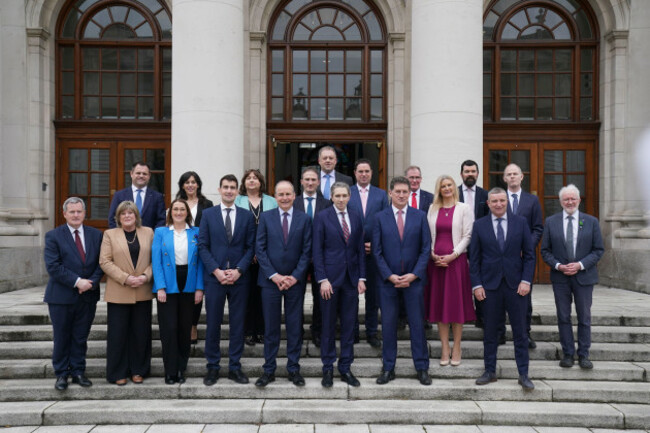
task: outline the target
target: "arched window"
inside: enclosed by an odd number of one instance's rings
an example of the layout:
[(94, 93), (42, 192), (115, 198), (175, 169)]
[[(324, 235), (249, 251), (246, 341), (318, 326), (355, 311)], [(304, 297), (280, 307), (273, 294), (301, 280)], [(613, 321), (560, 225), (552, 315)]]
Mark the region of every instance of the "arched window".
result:
[(69, 3), (60, 16), (57, 37), (57, 67), (58, 79), (57, 118), (75, 120), (169, 120), (171, 116), (171, 17), (166, 5), (161, 0), (118, 1), (96, 0), (79, 0)]
[(590, 122), (597, 119), (597, 29), (591, 10), (578, 0), (533, 1), (529, 0), (494, 0), (485, 15), (483, 31), (484, 39), (484, 122), (519, 121), (547, 121)]
[(290, 0), (277, 9), (270, 30), (268, 73), (269, 79), (269, 101), (268, 118), (270, 123), (319, 121), (350, 122), (385, 122), (386, 64), (385, 54), (386, 44), (385, 30), (371, 2), (363, 0)]

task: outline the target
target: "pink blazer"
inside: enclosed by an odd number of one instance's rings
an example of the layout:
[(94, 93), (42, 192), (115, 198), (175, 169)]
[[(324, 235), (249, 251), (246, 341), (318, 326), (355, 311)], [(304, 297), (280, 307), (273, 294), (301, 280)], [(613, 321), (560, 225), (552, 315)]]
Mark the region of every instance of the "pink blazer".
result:
[[(471, 239), (473, 223), (474, 223), (474, 212), (468, 205), (462, 202), (457, 202), (455, 206), (452, 222), (452, 238), (454, 247), (454, 251), (458, 256), (466, 251)], [(436, 225), (438, 214), (438, 210), (433, 211), (433, 204), (429, 209), (427, 216), (432, 238), (431, 249), (433, 254), (436, 237)]]

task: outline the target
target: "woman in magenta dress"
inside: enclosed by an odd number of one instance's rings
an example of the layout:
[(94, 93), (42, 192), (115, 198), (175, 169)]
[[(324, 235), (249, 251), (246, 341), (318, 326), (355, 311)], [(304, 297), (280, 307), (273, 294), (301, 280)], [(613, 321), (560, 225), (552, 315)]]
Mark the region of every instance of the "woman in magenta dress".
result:
[[(452, 177), (447, 175), (441, 175), (436, 182), (434, 201), (427, 214), (432, 238), (432, 252), (428, 270), (429, 286), (425, 294), (426, 320), (431, 323), (437, 323), (442, 349), (440, 365), (445, 366), (449, 364), (456, 366), (461, 364), (461, 343), (463, 323), (475, 320), (467, 254), (466, 250), (470, 242), (474, 217), (472, 209), (467, 205), (459, 201), (458, 189)], [(450, 323), (454, 338), (453, 350), (450, 349), (449, 338)]]

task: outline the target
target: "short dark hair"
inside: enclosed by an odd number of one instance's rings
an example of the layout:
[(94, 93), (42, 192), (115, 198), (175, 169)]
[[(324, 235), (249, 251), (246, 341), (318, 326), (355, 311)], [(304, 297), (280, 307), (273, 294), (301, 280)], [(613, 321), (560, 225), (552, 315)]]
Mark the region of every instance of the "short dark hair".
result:
[(471, 167), (472, 166), (476, 166), (477, 168), (477, 172), (479, 171), (479, 167), (477, 163), (475, 161), (471, 160), (465, 160), (461, 165), (461, 174), (465, 166)]
[(145, 166), (147, 167), (149, 171), (151, 171), (151, 167), (149, 163), (147, 162), (141, 161), (137, 161), (132, 164), (131, 171), (137, 166)]
[(224, 181), (228, 181), (235, 182), (237, 188), (239, 184), (236, 176), (232, 174), (228, 174), (226, 175), (225, 175), (220, 179), (219, 186), (221, 188), (223, 184)]
[(392, 191), (397, 184), (404, 184), (410, 187), (410, 183), (408, 179), (406, 177), (402, 176), (396, 176), (391, 180), (390, 185), (390, 190)]
[(179, 198), (175, 198), (171, 203), (168, 210), (166, 218), (166, 225), (169, 226), (173, 224), (172, 209), (175, 203), (183, 203), (186, 209), (187, 213), (185, 221), (191, 228), (193, 224), (193, 219), (191, 211), (189, 205), (185, 199)]
[(366, 158), (361, 158), (357, 160), (356, 159), (354, 167), (354, 171), (356, 171), (358, 166), (361, 164), (368, 164), (371, 170), (372, 170), (372, 164), (370, 160)]
[(310, 171), (315, 173), (318, 178), (319, 176), (319, 170), (317, 167), (313, 166), (307, 166), (302, 169), (301, 178), (302, 180), (302, 175), (307, 172)]
[(245, 171), (245, 172), (242, 178), (241, 183), (239, 190), (239, 194), (247, 196), (248, 194), (245, 184), (246, 180), (251, 173), (254, 174), (260, 183), (260, 188), (259, 192), (261, 198), (266, 191), (266, 184), (265, 179), (263, 175), (259, 169), (249, 169)]

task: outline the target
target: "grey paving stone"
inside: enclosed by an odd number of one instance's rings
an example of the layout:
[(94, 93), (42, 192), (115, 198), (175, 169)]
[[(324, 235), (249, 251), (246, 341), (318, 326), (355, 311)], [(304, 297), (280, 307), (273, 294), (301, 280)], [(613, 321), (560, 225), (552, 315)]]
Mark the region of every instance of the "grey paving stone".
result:
[(632, 363), (636, 366), (643, 369), (645, 373), (645, 379), (646, 381), (650, 381), (650, 362), (634, 362), (636, 363)]
[(37, 426), (22, 426), (20, 427), (11, 427), (3, 428), (1, 429), (2, 433), (32, 433), (36, 431), (39, 427)]
[(0, 403), (0, 426), (26, 426), (41, 425), (43, 420), (42, 415), (46, 409), (55, 403), (54, 401), (44, 401), (42, 402), (4, 402)]
[(553, 389), (553, 401), (595, 402), (612, 403), (650, 403), (650, 383), (644, 382), (639, 383), (629, 382), (571, 381), (548, 381), (545, 383)]
[(259, 427), (258, 425), (234, 424), (209, 424), (204, 427), (203, 433), (258, 433)]
[(179, 424), (167, 425), (155, 424), (150, 426), (146, 433), (202, 433), (204, 424)]
[(419, 425), (370, 425), (370, 433), (425, 433), (424, 427)]
[(535, 427), (535, 430), (539, 433), (591, 433), (594, 429), (581, 428), (559, 427)]
[(314, 433), (370, 433), (369, 426), (365, 424), (352, 424), (346, 425), (324, 424), (316, 424), (315, 426)]
[(590, 430), (594, 433), (644, 433), (647, 431), (645, 430), (622, 430), (602, 429), (592, 429)]
[(67, 425), (65, 426), (42, 426), (37, 429), (35, 433), (87, 433), (92, 431), (95, 425)]
[(625, 417), (625, 423), (624, 427), (627, 429), (643, 429), (650, 430), (650, 404), (613, 404), (612, 406), (623, 413)]
[(525, 426), (479, 426), (480, 431), (483, 433), (536, 433), (536, 431), (533, 427)]
[(314, 425), (310, 424), (285, 424), (281, 425), (261, 425), (258, 433), (314, 433)]
[(302, 387), (297, 387), (283, 377), (277, 377), (276, 381), (261, 389), (253, 386), (257, 377), (249, 377), (250, 381), (247, 385), (238, 384), (227, 379), (222, 371), (222, 376), (216, 384), (210, 387), (203, 385), (202, 379), (196, 378), (189, 378), (185, 384), (180, 386), (180, 392), (181, 398), (220, 398), (224, 399), (251, 398), (261, 399), (265, 398), (276, 399), (294, 399), (298, 398), (309, 399), (321, 399), (325, 398), (338, 399), (348, 399), (348, 387), (344, 382), (336, 381), (333, 387), (328, 389), (323, 388), (320, 382), (321, 378), (306, 378), (306, 385)]
[(480, 433), (480, 430), (478, 426), (468, 425), (444, 425), (442, 426), (438, 425), (434, 426), (428, 425), (424, 426), (426, 433)]
[(132, 425), (98, 425), (94, 427), (91, 433), (145, 433), (149, 429), (150, 425), (139, 425), (136, 424)]

